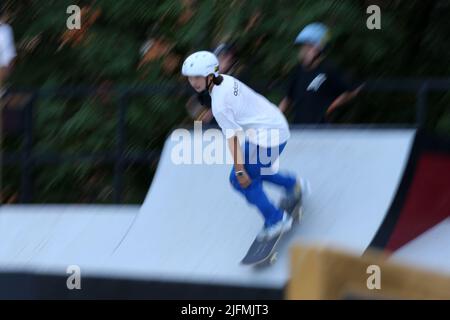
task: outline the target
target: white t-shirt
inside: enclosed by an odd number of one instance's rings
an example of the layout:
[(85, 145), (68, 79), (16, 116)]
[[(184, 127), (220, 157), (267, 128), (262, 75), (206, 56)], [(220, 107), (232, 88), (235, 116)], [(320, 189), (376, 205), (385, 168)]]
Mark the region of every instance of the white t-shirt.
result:
[(222, 75), (224, 81), (219, 85), (214, 85), (211, 92), (212, 106), (212, 111), (215, 118), (222, 130), (227, 140), (241, 130), (245, 132), (246, 138), (252, 143), (265, 147), (271, 147), (279, 145), (287, 141), (290, 136), (289, 127), (286, 119), (279, 109), (267, 99), (243, 83), (231, 76), (226, 75)]
[(0, 67), (5, 67), (9, 65), (16, 55), (16, 49), (15, 49), (13, 33), (12, 28), (7, 24), (0, 23)]

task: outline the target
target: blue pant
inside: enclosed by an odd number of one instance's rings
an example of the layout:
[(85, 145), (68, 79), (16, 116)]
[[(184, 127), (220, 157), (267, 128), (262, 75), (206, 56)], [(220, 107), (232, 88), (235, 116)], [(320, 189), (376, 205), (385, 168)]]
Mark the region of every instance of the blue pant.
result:
[(296, 183), (295, 177), (290, 175), (278, 173), (268, 174), (272, 165), (284, 149), (286, 142), (276, 147), (266, 148), (261, 147), (246, 141), (245, 144), (245, 162), (244, 167), (253, 182), (245, 189), (241, 187), (235, 175), (235, 170), (233, 166), (230, 175), (230, 182), (235, 189), (244, 195), (247, 201), (251, 204), (256, 206), (262, 214), (265, 220), (265, 226), (267, 227), (276, 223), (282, 218), (282, 211), (271, 203), (263, 189), (262, 181), (267, 181), (276, 185), (284, 187), (287, 192), (292, 191)]

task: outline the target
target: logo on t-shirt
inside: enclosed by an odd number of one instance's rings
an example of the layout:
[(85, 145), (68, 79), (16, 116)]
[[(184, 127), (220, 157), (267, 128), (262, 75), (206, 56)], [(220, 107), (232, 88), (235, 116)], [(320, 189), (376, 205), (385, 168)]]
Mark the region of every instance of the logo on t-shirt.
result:
[(236, 81), (234, 81), (234, 89), (233, 87), (234, 91), (234, 95), (237, 96), (238, 96), (239, 92), (238, 82)]
[(317, 75), (308, 86), (307, 89), (307, 91), (318, 91), (318, 90), (325, 80), (327, 79), (326, 74), (322, 73), (321, 73)]

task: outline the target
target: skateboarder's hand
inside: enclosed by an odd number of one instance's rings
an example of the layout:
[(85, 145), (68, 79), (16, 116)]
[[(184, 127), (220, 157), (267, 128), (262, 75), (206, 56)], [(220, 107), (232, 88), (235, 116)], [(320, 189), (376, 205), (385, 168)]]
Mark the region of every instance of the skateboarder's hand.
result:
[(252, 182), (250, 177), (248, 175), (244, 170), (243, 175), (239, 176), (237, 176), (237, 179), (240, 185), (243, 189), (246, 189), (251, 183)]

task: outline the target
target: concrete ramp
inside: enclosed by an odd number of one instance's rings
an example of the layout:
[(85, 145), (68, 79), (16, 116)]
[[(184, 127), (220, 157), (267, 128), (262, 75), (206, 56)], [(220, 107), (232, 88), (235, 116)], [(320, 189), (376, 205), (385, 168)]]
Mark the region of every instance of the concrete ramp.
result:
[(450, 275), (450, 251), (448, 247), (450, 243), (450, 218), (448, 218), (427, 231), (392, 254), (392, 260), (422, 268), (428, 270), (448, 275)]
[(110, 257), (113, 251), (118, 247), (130, 228), (138, 212), (138, 206), (79, 205), (8, 205), (0, 207), (0, 271), (28, 271), (50, 273), (65, 274), (68, 265), (79, 265), (82, 269), (93, 270), (104, 264)]
[[(285, 285), (288, 278), (288, 251), (293, 242), (315, 243), (342, 248), (361, 254), (368, 246), (381, 224), (394, 196), (403, 172), (415, 134), (412, 130), (346, 129), (305, 129), (292, 132), (292, 136), (280, 158), (280, 169), (294, 172), (310, 181), (312, 194), (306, 198), (304, 219), (292, 234), (280, 246), (280, 254), (278, 262), (270, 268), (258, 269), (240, 265), (239, 262), (262, 226), (262, 220), (255, 208), (249, 206), (243, 198), (230, 187), (228, 180), (230, 165), (175, 165), (171, 160), (171, 150), (175, 143), (167, 139), (158, 169), (150, 189), (135, 221), (119, 246), (101, 266), (102, 270), (110, 275), (139, 277), (201, 283), (280, 288)], [(274, 186), (266, 185), (269, 194), (276, 201), (281, 195)]]

